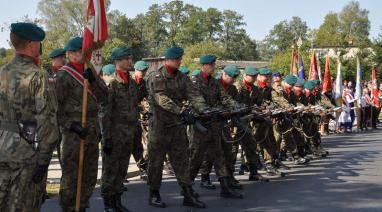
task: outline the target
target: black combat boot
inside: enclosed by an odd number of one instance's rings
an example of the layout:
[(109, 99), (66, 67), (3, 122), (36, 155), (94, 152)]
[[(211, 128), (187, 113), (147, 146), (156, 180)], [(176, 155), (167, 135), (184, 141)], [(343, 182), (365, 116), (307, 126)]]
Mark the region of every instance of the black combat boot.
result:
[(130, 210), (129, 210), (125, 207), (122, 205), (121, 200), (122, 193), (116, 195), (114, 201), (115, 199), (115, 208), (116, 208), (118, 212), (130, 212)]
[(201, 179), (200, 186), (203, 188), (209, 189), (211, 190), (216, 189), (216, 186), (211, 183), (210, 176), (209, 174), (203, 174), (201, 175)]
[(285, 177), (286, 174), (285, 173), (278, 170), (277, 166), (271, 163), (267, 163), (269, 164), (266, 164), (266, 174), (269, 176), (274, 176), (278, 175), (282, 177)]
[(186, 187), (182, 187), (184, 196), (183, 205), (185, 206), (189, 206), (197, 208), (206, 208), (205, 203), (201, 202), (197, 197), (193, 195), (193, 190), (191, 186), (184, 186)]
[(226, 198), (231, 198), (242, 199), (243, 197), (243, 195), (237, 192), (229, 186), (230, 177), (222, 177), (219, 179), (221, 187), (221, 191), (220, 196)]
[[(192, 187), (191, 185), (191, 191), (193, 196), (197, 198), (200, 196)], [(183, 197), (185, 194), (184, 195), (184, 190), (182, 189), (180, 193)]]
[(254, 164), (249, 164), (249, 169), (250, 173), (249, 177), (249, 181), (256, 181), (269, 182), (269, 179), (266, 178), (261, 175), (257, 172), (257, 166)]
[(235, 179), (234, 175), (233, 177), (233, 172), (230, 177), (230, 187), (234, 189), (242, 190), (243, 188), (243, 187), (237, 179)]
[(290, 170), (291, 168), (283, 163), (283, 162), (278, 159), (275, 159), (273, 162), (274, 167), (277, 168), (286, 170)]
[(108, 197), (104, 197), (103, 199), (104, 203), (104, 212), (118, 212), (115, 207), (115, 199), (113, 198)]
[(165, 208), (166, 206), (166, 205), (163, 201), (162, 203), (161, 197), (158, 190), (150, 190), (149, 203), (149, 205), (160, 208)]
[(309, 161), (310, 160), (303, 157), (301, 157), (297, 154), (296, 153), (293, 157), (294, 159), (294, 163), (297, 165), (303, 165), (308, 163)]

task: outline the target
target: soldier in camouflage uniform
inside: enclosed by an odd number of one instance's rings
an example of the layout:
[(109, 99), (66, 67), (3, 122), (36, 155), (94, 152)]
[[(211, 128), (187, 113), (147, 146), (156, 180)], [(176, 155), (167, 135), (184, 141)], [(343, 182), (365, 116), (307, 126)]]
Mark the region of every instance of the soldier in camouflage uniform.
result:
[(50, 69), (47, 70), (49, 79), (50, 82), (55, 83), (56, 79), (56, 74), (61, 67), (65, 65), (65, 59), (66, 53), (65, 49), (59, 48), (55, 49), (54, 49), (50, 52), (49, 57), (51, 60), (51, 65)]
[(115, 79), (115, 75), (116, 69), (115, 64), (108, 64), (104, 66), (103, 66), (101, 71), (102, 79), (107, 86), (110, 87), (110, 83)]
[[(250, 175), (249, 176), (249, 180), (252, 181), (258, 180), (267, 182), (270, 180), (263, 177), (259, 174), (257, 170), (261, 165), (259, 154), (257, 152), (258, 141), (260, 140), (256, 140), (252, 132), (240, 132), (237, 136), (241, 138), (241, 145), (245, 153), (245, 156), (247, 160), (247, 164), (249, 168)], [(259, 100), (260, 96), (259, 88), (254, 85), (258, 72), (258, 70), (252, 67), (247, 67), (242, 81), (238, 83), (238, 92), (239, 94), (238, 101), (250, 107), (256, 106)], [(248, 127), (248, 129), (252, 129), (255, 127), (256, 121), (252, 122), (248, 120), (246, 124)], [(267, 145), (262, 145), (263, 141), (260, 145), (263, 146)], [(263, 137), (261, 140), (264, 140)]]
[[(234, 177), (235, 166), (238, 149), (239, 141), (234, 141), (230, 132), (234, 129), (227, 124), (223, 127), (222, 138), (222, 146), (227, 170), (230, 175), (232, 181), (232, 185), (239, 189), (243, 188), (239, 183)], [(222, 86), (228, 95), (237, 101), (238, 95), (238, 91), (234, 84), (236, 78), (239, 76), (240, 72), (237, 68), (230, 66), (226, 66), (223, 71), (222, 75), (216, 78), (216, 79)], [(200, 184), (202, 188), (211, 189), (216, 189), (215, 185), (211, 183), (210, 176), (214, 162), (213, 158), (206, 154), (202, 166), (200, 170), (201, 176), (201, 180)]]
[[(139, 107), (140, 117), (147, 116), (148, 111), (144, 104), (147, 100), (148, 94), (146, 87), (146, 81), (144, 78), (149, 67), (148, 63), (143, 61), (139, 61), (134, 64), (134, 69), (135, 69), (134, 73), (132, 77), (137, 85), (138, 105)], [(136, 135), (134, 137), (133, 149), (132, 154), (136, 162), (140, 172), (141, 179), (147, 180), (147, 155), (144, 155), (144, 149), (148, 147), (143, 145), (143, 136), (145, 125), (146, 124), (142, 122), (138, 122), (137, 125)]]
[[(222, 127), (222, 123), (218, 122), (210, 122), (207, 133), (202, 133), (192, 125), (191, 128), (192, 139), (190, 142), (190, 149), (191, 153), (190, 162), (190, 179), (194, 181), (202, 164), (205, 153), (209, 156), (214, 163), (215, 171), (220, 180), (221, 190), (220, 196), (228, 198), (242, 198), (242, 194), (238, 193), (231, 188), (232, 180), (226, 166), (221, 141), (222, 143), (221, 135)], [(191, 80), (198, 91), (201, 93), (208, 106), (212, 108), (215, 107), (224, 107), (233, 108), (238, 107), (238, 103), (229, 96), (225, 91), (222, 85), (215, 80), (212, 76), (215, 73), (216, 59), (215, 55), (207, 55), (200, 57), (201, 69), (201, 73)], [(231, 67), (234, 68), (238, 67)]]
[(327, 124), (328, 120), (328, 113), (333, 113), (333, 109), (335, 108), (335, 103), (332, 102), (329, 95), (330, 91), (331, 90), (324, 92), (321, 93), (322, 87), (320, 83), (320, 81), (316, 80), (315, 83), (316, 85), (313, 94), (315, 101), (315, 105), (317, 105), (321, 106), (324, 110), (321, 111), (319, 115), (318, 114), (314, 120), (314, 123), (316, 127), (317, 134), (314, 139), (317, 141), (313, 142), (317, 145), (313, 146), (313, 153), (315, 157), (326, 157), (329, 153), (329, 152), (323, 149), (322, 150), (321, 141), (320, 126), (324, 124)]
[[(288, 99), (288, 95), (290, 95), (292, 91), (291, 90), (294, 85), (287, 84), (286, 86), (288, 91), (284, 91), (283, 85), (279, 84), (274, 84), (272, 92), (272, 101), (280, 108), (287, 110), (287, 113), (282, 113), (274, 119), (275, 123), (274, 127), (274, 133), (276, 140), (277, 148), (281, 159), (285, 159), (287, 150), (291, 152), (295, 164), (304, 164), (308, 162), (308, 160), (304, 158), (299, 155), (295, 138), (293, 134), (294, 127), (293, 125), (293, 121), (292, 117), (288, 113), (293, 112), (293, 104), (289, 103)], [(291, 84), (294, 84), (297, 78), (293, 78)]]
[(105, 129), (103, 132), (103, 167), (101, 193), (104, 200), (104, 207), (106, 212), (119, 211), (129, 211), (121, 203), (121, 197), (123, 193), (121, 190), (127, 171), (131, 154), (133, 148), (133, 144), (136, 134), (139, 116), (138, 105), (138, 90), (136, 81), (132, 79), (128, 71), (132, 66), (132, 52), (130, 48), (123, 47), (113, 48), (112, 54), (112, 58), (116, 66), (116, 77), (110, 83), (108, 93), (108, 98), (103, 125)]
[(45, 178), (58, 134), (56, 114), (57, 110), (57, 101), (53, 91), (49, 90), (47, 74), (38, 67), (37, 60), (40, 55), (40, 42), (45, 38), (45, 32), (39, 27), (30, 23), (15, 23), (11, 25), (10, 40), (16, 51), (16, 54), (12, 61), (7, 64), (0, 69), (0, 115), (0, 189), (0, 211), (15, 212), (35, 212), (40, 211), (40, 207), (43, 201)]
[[(306, 157), (306, 154), (304, 150), (306, 145), (305, 144), (305, 140), (304, 135), (300, 127), (300, 122), (301, 114), (302, 110), (299, 110), (294, 113), (290, 114), (288, 114), (288, 116), (292, 121), (294, 127), (292, 131), (295, 141), (298, 153), (300, 157)], [(293, 89), (298, 80), (296, 76), (292, 75), (288, 75), (284, 77), (284, 81), (282, 83), (283, 91), (283, 95), (286, 100), (294, 107), (302, 107), (305, 105), (298, 101), (298, 98)]]
[[(278, 152), (276, 144), (276, 140), (273, 129), (273, 122), (270, 118), (266, 118), (263, 120), (255, 121), (254, 130), (255, 128), (255, 139), (260, 143), (260, 147), (262, 147), (263, 156), (265, 164), (266, 171), (268, 175), (274, 175), (278, 174), (283, 176), (286, 175), (277, 169), (280, 168), (290, 169), (282, 163), (278, 158)], [(258, 70), (257, 81), (254, 83), (259, 93), (259, 98), (257, 98), (257, 106), (265, 108), (270, 106), (272, 102), (272, 89), (270, 81), (272, 80), (272, 70), (265, 68), (261, 68)]]
[(149, 156), (148, 173), (148, 184), (150, 189), (149, 204), (155, 207), (165, 207), (166, 205), (161, 199), (159, 191), (162, 179), (163, 164), (167, 153), (171, 164), (174, 169), (178, 183), (182, 187), (184, 196), (183, 205), (203, 208), (206, 205), (198, 200), (198, 196), (192, 189), (192, 182), (189, 176), (189, 159), (188, 142), (186, 134), (186, 126), (182, 124), (184, 122), (190, 124), (194, 124), (194, 117), (190, 111), (182, 109), (184, 101), (189, 101), (197, 112), (202, 112), (207, 109), (206, 103), (196, 88), (195, 89), (189, 78), (178, 70), (181, 63), (184, 50), (176, 46), (167, 49), (165, 53), (165, 65), (154, 71), (148, 73), (147, 86), (149, 94), (148, 99), (152, 116), (149, 121), (149, 137), (148, 152)]
[[(99, 150), (99, 135), (100, 133), (98, 119), (98, 105), (106, 100), (106, 94), (107, 90), (106, 86), (100, 78), (93, 75), (90, 69), (84, 70), (84, 60), (82, 52), (82, 37), (76, 37), (69, 40), (65, 47), (68, 57), (68, 63), (57, 72), (57, 78), (56, 85), (58, 104), (58, 120), (62, 135), (61, 149), (62, 174), (59, 194), (61, 207), (64, 212), (69, 212), (74, 211), (75, 207), (77, 178), (79, 155), (80, 139), (85, 139), (84, 152), (84, 164), (82, 184), (81, 205), (81, 211), (85, 211), (89, 206), (89, 199), (96, 184), (97, 178)], [(81, 127), (83, 87), (84, 79), (88, 79), (89, 82), (87, 112), (87, 129)]]

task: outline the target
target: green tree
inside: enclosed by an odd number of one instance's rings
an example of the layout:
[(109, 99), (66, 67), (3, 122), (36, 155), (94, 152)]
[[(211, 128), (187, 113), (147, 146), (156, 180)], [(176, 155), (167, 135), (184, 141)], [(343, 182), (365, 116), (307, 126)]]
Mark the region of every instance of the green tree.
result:
[(143, 27), (143, 32), (146, 44), (146, 48), (150, 50), (149, 51), (148, 55), (155, 57), (155, 56), (159, 56), (163, 52), (159, 51), (164, 47), (162, 46), (167, 46), (166, 41), (168, 34), (165, 27), (166, 24), (164, 20), (165, 16), (164, 10), (163, 7), (157, 4), (154, 4), (150, 6), (148, 10), (144, 16), (144, 23), (142, 27)]
[(214, 8), (208, 8), (205, 13), (204, 25), (206, 26), (208, 39), (213, 39), (215, 40), (218, 35), (222, 32), (223, 28), (222, 24), (223, 20), (223, 18), (222, 14), (218, 9)]
[(315, 45), (320, 46), (337, 46), (345, 44), (344, 41), (344, 37), (342, 31), (341, 33), (340, 21), (337, 14), (332, 12), (330, 12), (330, 13), (326, 15), (324, 19), (324, 23), (319, 27), (316, 34)]
[[(144, 53), (144, 43), (141, 28), (136, 25), (137, 20), (133, 19), (129, 19), (126, 15), (116, 10), (109, 13), (109, 37), (110, 37), (108, 42), (112, 44), (119, 43), (120, 40), (124, 43), (123, 46), (127, 46), (132, 48), (134, 55), (135, 59), (139, 59), (143, 57)], [(114, 42), (115, 38), (118, 42)], [(136, 19), (140, 17), (139, 15)]]
[(261, 43), (261, 49), (260, 51), (264, 59), (270, 59), (277, 53), (281, 51), (287, 51), (291, 46), (295, 44), (297, 40), (301, 37), (302, 40), (306, 40), (308, 36), (308, 28), (306, 22), (301, 20), (301, 18), (294, 16), (290, 21), (284, 20), (279, 23), (275, 25), (266, 37)]
[(365, 9), (361, 9), (359, 2), (353, 1), (346, 5), (343, 9), (339, 14), (339, 18), (341, 25), (341, 30), (345, 37), (345, 41), (351, 41), (355, 44), (368, 43), (370, 42), (368, 37), (370, 29), (370, 22), (368, 18), (369, 11)]
[(218, 43), (211, 40), (207, 40), (196, 44), (187, 46), (185, 49), (185, 54), (183, 57), (183, 65), (188, 67), (192, 70), (196, 69), (200, 67), (199, 61), (199, 57), (202, 55), (211, 54), (215, 55), (220, 59), (222, 58), (224, 50), (223, 49)]

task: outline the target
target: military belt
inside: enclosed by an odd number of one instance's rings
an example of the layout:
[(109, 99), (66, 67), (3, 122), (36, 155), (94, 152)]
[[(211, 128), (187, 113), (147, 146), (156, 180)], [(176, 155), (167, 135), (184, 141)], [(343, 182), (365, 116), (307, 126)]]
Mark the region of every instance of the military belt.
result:
[(18, 133), (19, 131), (19, 127), (16, 121), (0, 121), (0, 130), (8, 131), (10, 132), (14, 132)]

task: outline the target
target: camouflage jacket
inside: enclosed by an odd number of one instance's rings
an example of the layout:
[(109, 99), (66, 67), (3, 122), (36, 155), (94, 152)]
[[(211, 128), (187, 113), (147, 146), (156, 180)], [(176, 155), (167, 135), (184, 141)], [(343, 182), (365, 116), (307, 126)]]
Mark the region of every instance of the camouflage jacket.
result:
[[(56, 85), (57, 97), (59, 106), (58, 107), (58, 121), (60, 126), (65, 130), (69, 128), (72, 122), (81, 122), (82, 107), (83, 89), (83, 85), (66, 71), (62, 68), (66, 67), (64, 66), (57, 72)], [(96, 77), (96, 81), (89, 85), (89, 89), (93, 92), (88, 92), (87, 111), (87, 119), (88, 125), (93, 126), (98, 126), (98, 121), (97, 117), (98, 113), (98, 105), (107, 102), (107, 87), (103, 81), (98, 77)], [(74, 69), (70, 64), (65, 65)]]
[(259, 99), (261, 98), (260, 93), (261, 95), (259, 87), (253, 85), (252, 88), (252, 90), (249, 89), (245, 86), (243, 81), (237, 83), (236, 84), (238, 91), (238, 102), (242, 103), (248, 106), (254, 106), (258, 104), (261, 100)]
[(141, 82), (138, 83), (133, 73), (131, 76), (131, 77), (135, 82), (137, 86), (137, 93), (139, 105), (138, 104), (140, 113), (141, 112), (145, 112), (149, 110), (146, 107), (147, 104), (146, 104), (148, 96), (148, 92), (147, 90), (146, 83), (147, 83), (145, 79), (142, 79)]
[[(29, 164), (37, 163), (41, 165), (45, 165), (49, 164), (53, 150), (56, 144), (58, 134), (57, 123), (56, 115), (57, 109), (57, 100), (54, 91), (48, 85), (48, 78), (45, 72), (35, 65), (33, 58), (23, 55), (17, 54), (13, 60), (1, 68), (0, 73), (0, 96), (1, 100), (0, 115), (1, 126), (0, 147), (0, 163)], [(37, 138), (39, 142), (39, 148), (36, 152), (29, 143), (20, 136), (17, 124), (18, 123), (28, 121), (37, 123)]]
[(235, 107), (236, 104), (237, 106), (237, 102), (230, 96), (228, 94), (224, 89), (222, 85), (219, 81), (212, 77), (205, 79), (199, 74), (192, 79), (192, 83), (194, 84), (196, 88), (202, 95), (206, 103), (209, 107), (218, 107), (222, 106), (227, 107)]
[[(237, 87), (235, 85), (231, 85), (226, 89), (224, 89), (229, 96), (232, 96), (230, 97), (237, 101), (239, 100), (239, 95)], [(219, 79), (220, 83), (222, 82)]]
[(153, 119), (158, 120), (166, 124), (172, 124), (175, 122), (179, 122), (181, 119), (179, 115), (182, 111), (183, 103), (189, 101), (194, 109), (198, 112), (200, 112), (207, 108), (206, 103), (199, 91), (192, 83), (187, 75), (183, 74), (178, 71), (174, 72), (174, 76), (170, 76), (165, 66), (161, 66), (158, 70), (154, 71), (148, 73), (147, 85), (148, 93), (149, 94), (148, 99), (153, 117)]
[(272, 96), (272, 101), (280, 107), (284, 109), (286, 109), (290, 108), (292, 104), (286, 99), (285, 92), (281, 85), (277, 85), (275, 84), (273, 85)]
[(333, 104), (329, 97), (324, 94), (319, 93), (318, 95), (317, 93), (316, 100), (316, 104), (320, 105), (324, 108), (327, 109), (331, 109), (335, 107), (335, 104)]
[(110, 127), (121, 123), (126, 125), (126, 127), (136, 126), (138, 122), (139, 116), (139, 110), (138, 106), (140, 102), (138, 98), (139, 98), (138, 89), (136, 82), (129, 76), (128, 84), (124, 84), (123, 79), (117, 74), (115, 78), (111, 81), (109, 86), (108, 93), (107, 109), (105, 113), (105, 119), (103, 125), (105, 128), (104, 134), (105, 138), (109, 138), (111, 134)]
[(261, 88), (257, 82), (256, 81), (254, 85), (255, 89), (259, 92), (259, 97), (257, 103), (258, 106), (266, 105), (271, 103), (272, 99), (272, 89), (271, 87), (267, 87)]
[(303, 106), (308, 106), (308, 101), (306, 97), (304, 92), (302, 92), (301, 95), (296, 95), (297, 102), (300, 104), (305, 105)]

